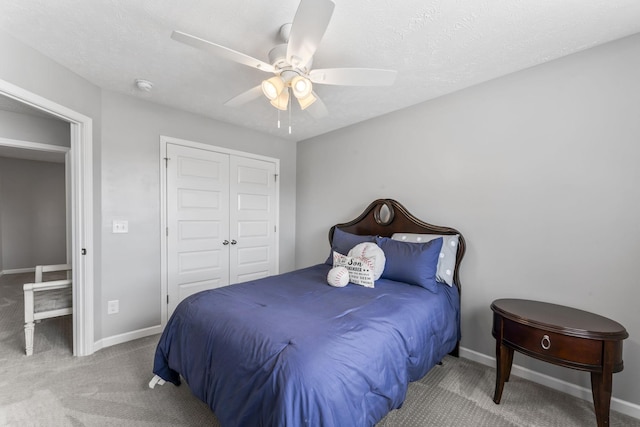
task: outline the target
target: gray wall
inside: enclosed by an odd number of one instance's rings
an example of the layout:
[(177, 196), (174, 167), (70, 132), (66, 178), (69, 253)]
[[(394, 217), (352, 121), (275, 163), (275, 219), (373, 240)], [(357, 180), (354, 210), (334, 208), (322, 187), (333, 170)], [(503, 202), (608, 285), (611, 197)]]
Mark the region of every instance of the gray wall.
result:
[(0, 157), (0, 244), (2, 248), (0, 252), (2, 269), (7, 270), (33, 268), (37, 265), (66, 263), (66, 253), (65, 164), (6, 158)]
[[(4, 269), (3, 258), (3, 247), (2, 240), (3, 242), (2, 225), (2, 210), (0, 207), (0, 276), (1, 276)], [(2, 175), (0, 172), (0, 192), (2, 187), (3, 183)]]
[(70, 146), (70, 125), (62, 120), (35, 116), (31, 115), (8, 111), (0, 110), (0, 137), (17, 140), (47, 144), (68, 147)]
[[(66, 241), (64, 237), (65, 229), (64, 189), (65, 183), (64, 164), (50, 164), (46, 162), (26, 161), (22, 163), (0, 158), (0, 271), (18, 268), (31, 268), (39, 264), (66, 263)], [(0, 110), (0, 137), (17, 140), (70, 147), (69, 124), (58, 119), (37, 116), (10, 111)], [(38, 214), (29, 210), (35, 202), (32, 196), (48, 199), (54, 193), (56, 198), (47, 208), (50, 212), (48, 219), (56, 230), (42, 228), (43, 222), (35, 218), (27, 218)], [(26, 234), (16, 240), (15, 235), (22, 224)], [(36, 243), (35, 238), (39, 233), (43, 239), (37, 247), (33, 247)], [(18, 197), (14, 207), (7, 192)], [(5, 216), (6, 222), (2, 223), (3, 211), (11, 211), (11, 215)], [(51, 184), (56, 192), (49, 194), (46, 189)], [(37, 230), (27, 225), (32, 221)], [(3, 234), (3, 228), (7, 228), (8, 232)], [(15, 164), (23, 166), (16, 169)], [(63, 196), (58, 199), (61, 190)], [(11, 260), (5, 263), (5, 257)], [(2, 179), (5, 175), (4, 188)], [(56, 205), (62, 203), (61, 207)]]
[[(102, 159), (103, 211), (102, 234), (103, 290), (101, 297), (103, 306), (98, 314), (103, 316), (103, 336), (107, 337), (135, 330), (158, 325), (160, 319), (160, 135), (169, 136), (272, 157), (280, 159), (281, 174), (280, 189), (280, 272), (294, 269), (296, 148), (295, 143), (223, 123), (135, 98), (105, 91), (102, 96)], [(125, 219), (129, 221), (129, 234), (111, 234), (113, 219)], [(116, 316), (106, 314), (106, 301), (120, 299), (120, 313)]]
[[(640, 34), (492, 81), (370, 121), (298, 143), (297, 218), (297, 268), (324, 261), (328, 251), (327, 232), (331, 225), (353, 219), (375, 198), (388, 197), (398, 200), (413, 214), (432, 223), (457, 227), (467, 238), (468, 250), (461, 272), (463, 291), (463, 347), (493, 357), (495, 353), (491, 330), (491, 301), (503, 297), (529, 298), (573, 306), (613, 318), (625, 325), (631, 337), (624, 342), (624, 373), (614, 375), (614, 397), (640, 405), (640, 287), (637, 283), (640, 272), (640, 198), (639, 137), (640, 133)], [(558, 368), (517, 355), (514, 363), (590, 389), (588, 373)]]
[[(12, 84), (50, 100), (91, 118), (93, 122), (93, 161), (94, 247), (89, 249), (93, 251), (95, 261), (93, 283), (95, 295), (101, 295), (101, 256), (100, 252), (101, 222), (101, 194), (100, 148), (101, 120), (101, 89), (4, 32), (0, 31), (0, 51), (2, 55), (0, 62), (0, 78)], [(96, 340), (102, 337), (102, 326), (100, 322), (101, 317), (97, 315), (94, 321), (94, 336)], [(97, 314), (103, 303), (96, 297), (95, 302), (95, 310)]]

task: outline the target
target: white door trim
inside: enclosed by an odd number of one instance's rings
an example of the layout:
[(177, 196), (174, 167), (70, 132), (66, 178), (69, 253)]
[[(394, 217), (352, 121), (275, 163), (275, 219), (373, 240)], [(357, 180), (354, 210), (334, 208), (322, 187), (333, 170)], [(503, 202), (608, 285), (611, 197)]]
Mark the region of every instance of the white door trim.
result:
[(167, 176), (166, 172), (167, 144), (169, 143), (193, 148), (197, 148), (226, 154), (246, 157), (275, 163), (276, 174), (278, 178), (278, 185), (276, 185), (276, 205), (275, 220), (277, 224), (275, 238), (275, 256), (276, 260), (275, 273), (279, 274), (279, 234), (280, 230), (279, 213), (280, 189), (279, 181), (280, 171), (280, 159), (230, 149), (197, 142), (161, 135), (160, 140), (160, 201), (161, 231), (160, 229), (161, 245), (161, 294), (160, 298), (161, 310), (161, 327), (164, 328), (168, 320), (167, 303), (168, 289), (167, 270), (168, 266), (167, 257), (167, 204), (166, 193), (167, 189), (166, 184)]
[(84, 356), (92, 354), (94, 350), (94, 291), (93, 287), (94, 267), (93, 234), (93, 172), (92, 147), (93, 143), (92, 126), (92, 119), (68, 108), (0, 79), (0, 94), (46, 112), (70, 123), (70, 149), (67, 156), (70, 160), (71, 195), (71, 251), (73, 290), (73, 355)]

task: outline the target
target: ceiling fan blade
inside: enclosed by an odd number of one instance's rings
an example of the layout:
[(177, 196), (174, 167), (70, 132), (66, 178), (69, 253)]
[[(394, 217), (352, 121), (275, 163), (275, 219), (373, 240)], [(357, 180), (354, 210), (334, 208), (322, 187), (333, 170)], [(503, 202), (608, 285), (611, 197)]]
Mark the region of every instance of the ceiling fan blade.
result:
[(301, 0), (292, 24), (287, 49), (287, 61), (295, 67), (303, 67), (309, 63), (325, 33), (334, 10), (335, 4), (332, 0)]
[(335, 68), (331, 69), (320, 69), (312, 70), (309, 74), (309, 78), (313, 83), (333, 85), (362, 86), (389, 86), (394, 83), (397, 75), (397, 71), (391, 70), (364, 68)]
[(258, 98), (263, 95), (261, 85), (258, 85), (225, 102), (224, 105), (232, 107), (238, 107), (243, 105), (246, 103)]
[(276, 70), (272, 65), (242, 53), (214, 43), (195, 36), (178, 31), (173, 31), (171, 38), (177, 41), (199, 49), (205, 50), (225, 59), (233, 61), (257, 69), (268, 72), (273, 72)]
[(316, 101), (304, 110), (309, 113), (312, 117), (316, 119), (320, 119), (328, 115), (328, 111), (326, 106), (318, 95), (314, 92), (311, 93), (316, 97)]

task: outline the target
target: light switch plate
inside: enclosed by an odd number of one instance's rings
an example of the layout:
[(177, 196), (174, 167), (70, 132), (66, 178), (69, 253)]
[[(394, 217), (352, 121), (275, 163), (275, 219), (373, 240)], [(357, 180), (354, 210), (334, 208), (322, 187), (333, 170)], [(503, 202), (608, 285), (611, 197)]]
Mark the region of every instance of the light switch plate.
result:
[(112, 233), (128, 233), (128, 221), (124, 220), (113, 220), (112, 225)]

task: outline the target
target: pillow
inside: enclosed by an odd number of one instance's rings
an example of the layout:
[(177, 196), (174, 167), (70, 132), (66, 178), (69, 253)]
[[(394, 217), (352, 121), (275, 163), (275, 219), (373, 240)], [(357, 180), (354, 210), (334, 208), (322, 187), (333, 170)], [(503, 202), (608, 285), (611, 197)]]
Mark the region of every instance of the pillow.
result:
[(439, 256), (436, 277), (438, 281), (448, 284), (449, 286), (453, 286), (453, 276), (456, 264), (459, 235), (447, 235), (425, 234), (394, 233), (391, 238), (395, 240), (418, 243), (431, 241), (442, 236), (443, 240), (442, 249)]
[(384, 278), (420, 286), (434, 293), (438, 291), (438, 285), (436, 281), (437, 264), (442, 246), (443, 238), (438, 238), (425, 243), (411, 243), (394, 240), (386, 237), (378, 237), (376, 241), (385, 254), (386, 262), (382, 277)]
[(344, 267), (335, 267), (328, 271), (327, 280), (328, 284), (335, 287), (343, 287), (347, 285), (349, 281), (349, 274), (348, 270)]
[(334, 268), (339, 267), (345, 267), (349, 273), (349, 282), (360, 285), (369, 288), (374, 288), (373, 267), (373, 261), (366, 258), (359, 258), (346, 256), (334, 251), (333, 254), (333, 264)]
[(381, 276), (385, 265), (385, 256), (383, 251), (376, 243), (370, 242), (363, 242), (353, 247), (347, 255), (351, 257), (360, 257), (369, 259), (373, 261), (373, 266), (374, 280), (378, 280)]
[(346, 232), (336, 227), (334, 231), (331, 250), (329, 257), (324, 264), (333, 265), (333, 251), (337, 252), (341, 254), (346, 254), (355, 246), (360, 243), (367, 242), (375, 242), (375, 236), (369, 235), (362, 236)]

